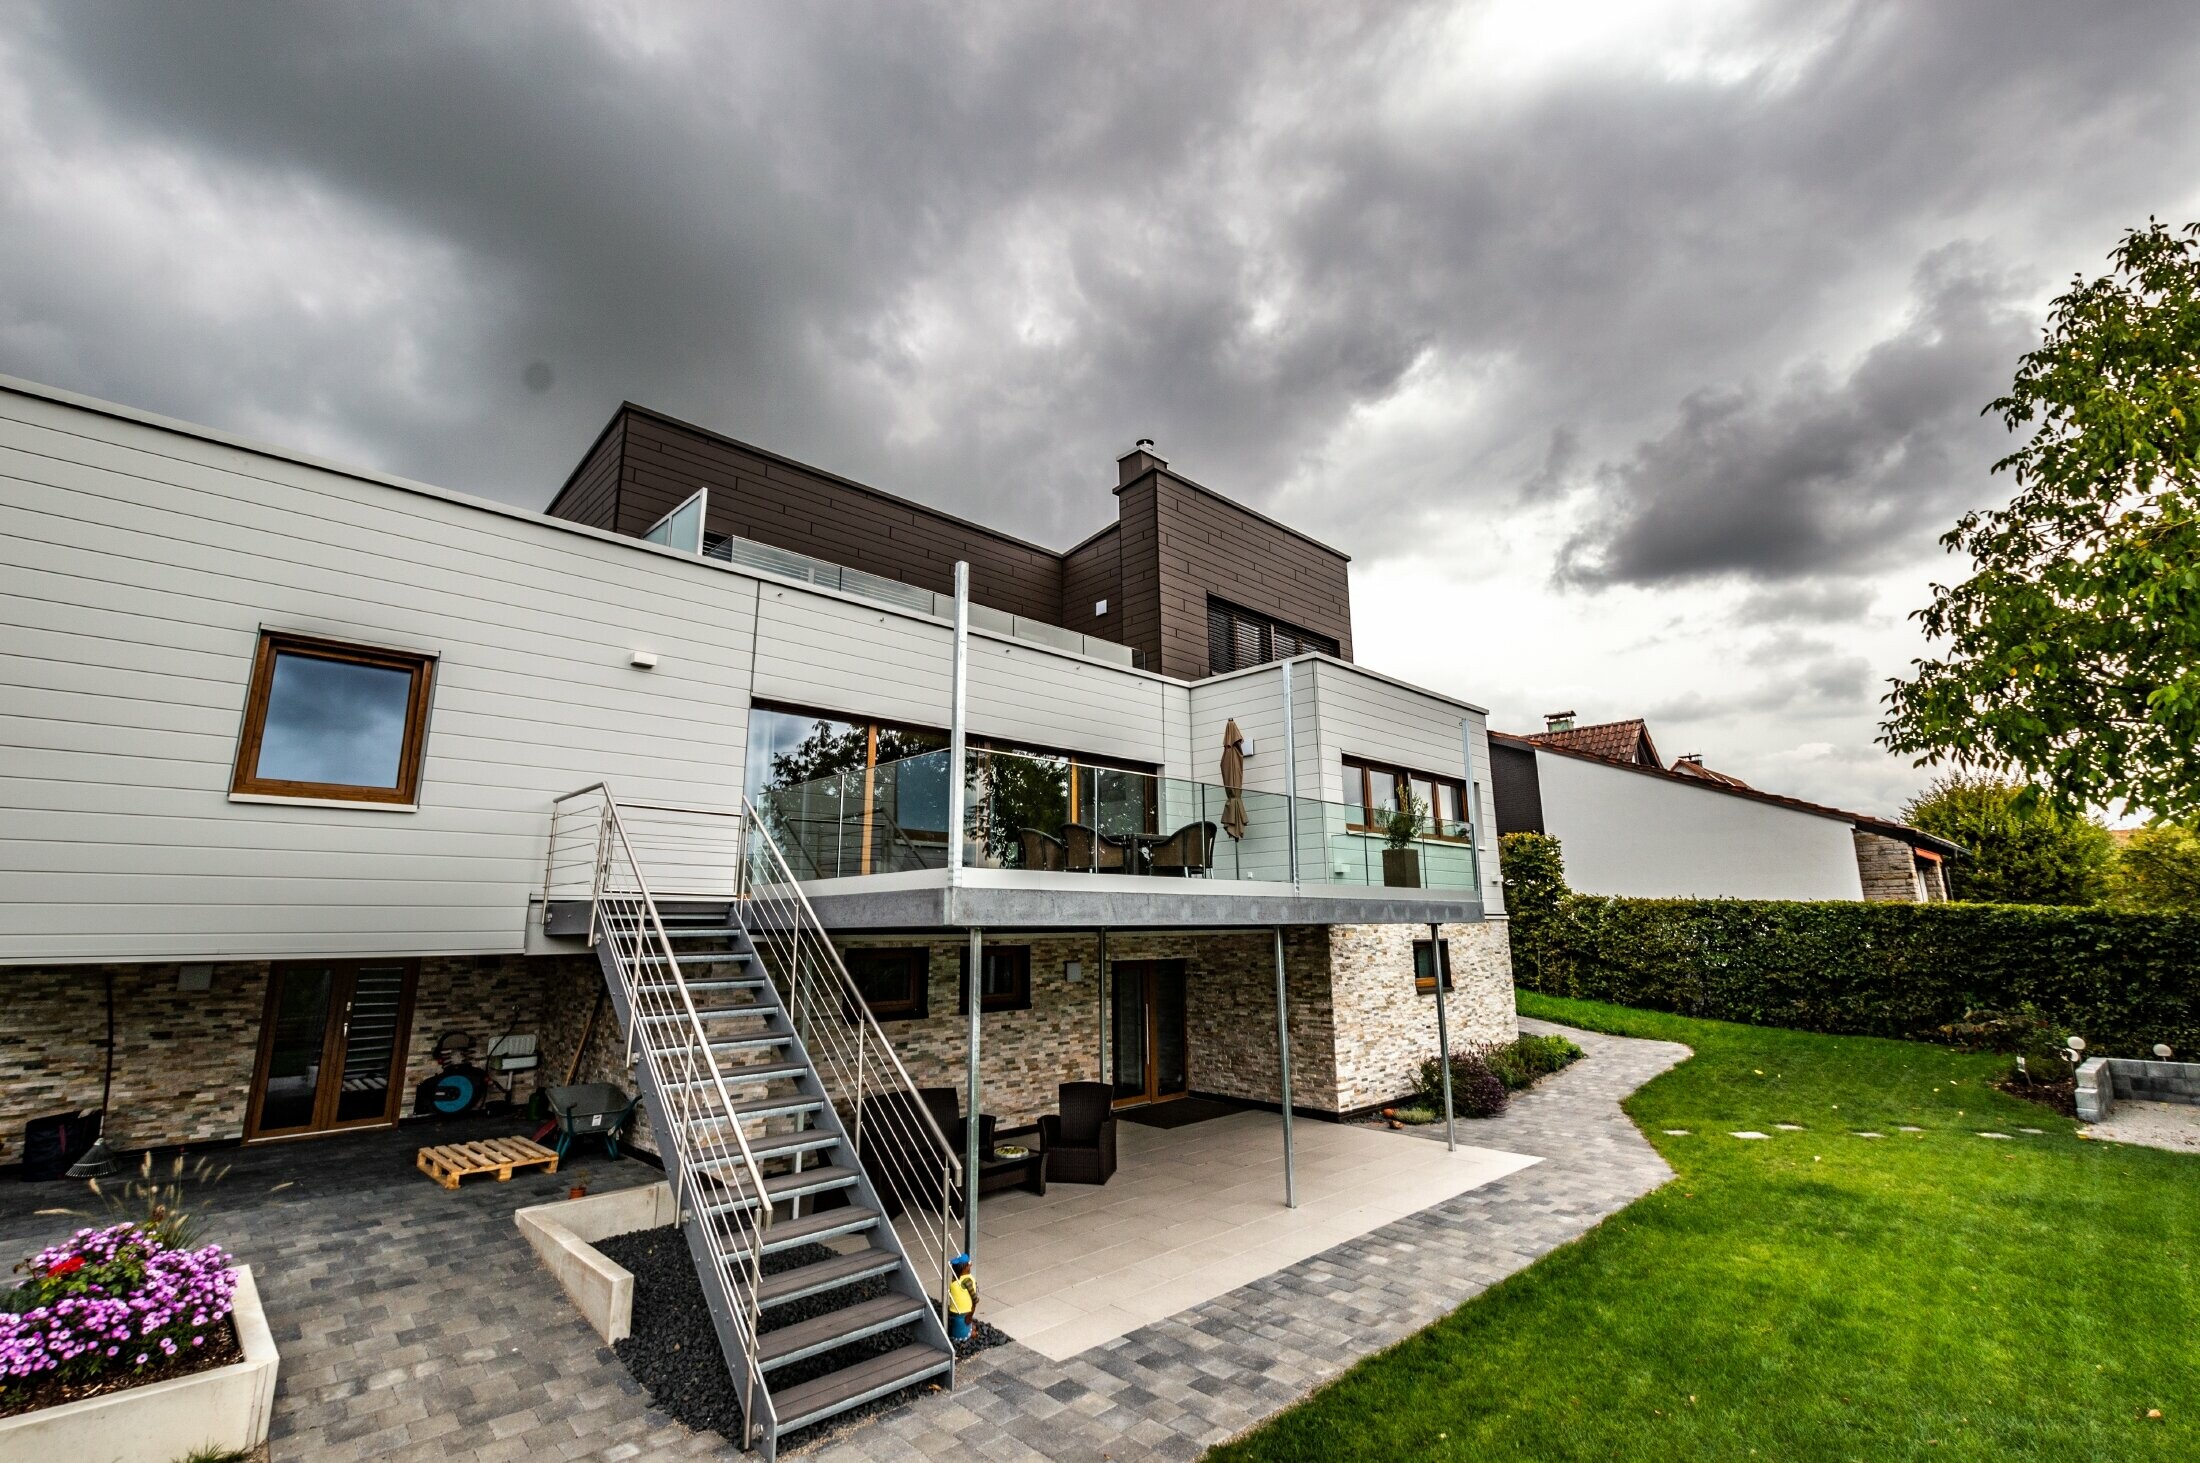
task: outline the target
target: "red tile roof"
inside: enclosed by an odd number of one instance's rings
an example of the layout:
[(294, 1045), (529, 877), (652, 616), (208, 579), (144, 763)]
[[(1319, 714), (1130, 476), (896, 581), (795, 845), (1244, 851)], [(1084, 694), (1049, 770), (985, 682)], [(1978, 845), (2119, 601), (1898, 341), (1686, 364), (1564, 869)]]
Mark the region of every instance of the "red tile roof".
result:
[(1543, 745), (1623, 763), (1659, 767), (1663, 765), (1642, 718), (1581, 726), (1531, 735), (1528, 739)]

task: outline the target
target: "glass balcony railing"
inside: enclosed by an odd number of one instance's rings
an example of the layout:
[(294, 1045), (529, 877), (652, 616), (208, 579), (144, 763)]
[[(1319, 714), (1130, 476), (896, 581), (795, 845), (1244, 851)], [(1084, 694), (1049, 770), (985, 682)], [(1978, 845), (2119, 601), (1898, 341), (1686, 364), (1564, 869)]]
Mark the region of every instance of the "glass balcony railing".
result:
[[(1300, 884), (1472, 891), (1478, 884), (1474, 851), (1465, 825), (1448, 819), (1424, 824), (1417, 836), (1395, 847), (1360, 806), (1256, 791), (1230, 792), (1219, 785), (1083, 764), (1070, 758), (976, 749), (967, 754), (964, 858), (967, 866), (1027, 871), (1289, 883), (1295, 827)], [(944, 868), (947, 854), (949, 752), (938, 751), (768, 791), (757, 802), (798, 876), (830, 878)]]

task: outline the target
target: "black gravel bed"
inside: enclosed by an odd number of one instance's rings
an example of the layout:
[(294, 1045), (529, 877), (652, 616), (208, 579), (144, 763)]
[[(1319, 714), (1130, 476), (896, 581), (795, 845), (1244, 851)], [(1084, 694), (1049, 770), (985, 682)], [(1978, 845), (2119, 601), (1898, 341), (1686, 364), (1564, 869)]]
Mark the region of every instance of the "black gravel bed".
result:
[[(738, 1445), (742, 1419), (739, 1391), (724, 1360), (684, 1235), (677, 1227), (667, 1226), (598, 1240), (595, 1248), (635, 1275), (632, 1335), (614, 1344), (616, 1354), (659, 1409), (692, 1429), (712, 1431)], [(914, 1339), (914, 1326), (902, 1326), (773, 1371), (773, 1388), (781, 1391), (861, 1359), (891, 1351)], [(887, 1293), (882, 1277), (765, 1311), (761, 1329), (768, 1332)], [(928, 1380), (780, 1438), (782, 1448), (802, 1445), (853, 1421), (898, 1406), (936, 1385)], [(812, 1243), (766, 1257), (763, 1267), (767, 1275), (829, 1257), (834, 1251)], [(1011, 1339), (982, 1320), (973, 1339), (956, 1347), (961, 1358)]]

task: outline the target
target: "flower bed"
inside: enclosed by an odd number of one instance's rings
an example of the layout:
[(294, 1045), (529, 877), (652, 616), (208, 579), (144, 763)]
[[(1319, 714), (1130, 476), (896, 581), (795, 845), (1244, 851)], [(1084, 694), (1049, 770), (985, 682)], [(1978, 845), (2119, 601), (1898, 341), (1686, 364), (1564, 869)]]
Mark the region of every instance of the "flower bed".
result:
[(168, 1246), (153, 1232), (130, 1223), (79, 1231), (66, 1243), (46, 1249), (16, 1268), (29, 1278), (0, 1302), (0, 1418), (189, 1374), (237, 1361), (243, 1356), (232, 1315), (238, 1277), (230, 1257), (216, 1245), (192, 1250)]

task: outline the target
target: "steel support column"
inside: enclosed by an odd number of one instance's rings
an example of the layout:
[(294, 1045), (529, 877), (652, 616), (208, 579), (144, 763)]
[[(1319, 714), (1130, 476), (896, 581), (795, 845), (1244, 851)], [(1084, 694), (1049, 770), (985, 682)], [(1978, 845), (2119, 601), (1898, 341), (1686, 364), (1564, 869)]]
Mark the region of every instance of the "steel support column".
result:
[(978, 1220), (982, 1083), (980, 1073), (981, 1012), (983, 984), (983, 931), (973, 926), (968, 933), (967, 1001), (968, 1005), (967, 1081), (964, 1186), (965, 1224), (964, 1251), (976, 1257)]
[(1446, 999), (1446, 987), (1449, 980), (1448, 955), (1440, 925), (1430, 924), (1429, 929), (1432, 948), (1431, 967), (1435, 982), (1435, 994), (1439, 1033), (1439, 1048), (1443, 1112), (1447, 1150), (1455, 1151), (1454, 1112)]
[(1279, 1052), (1279, 1086), (1284, 1145), (1285, 1200), (1287, 1207), (1296, 1208), (1292, 1098), (1291, 1087), (1284, 928), (1276, 925), (1273, 932)]

